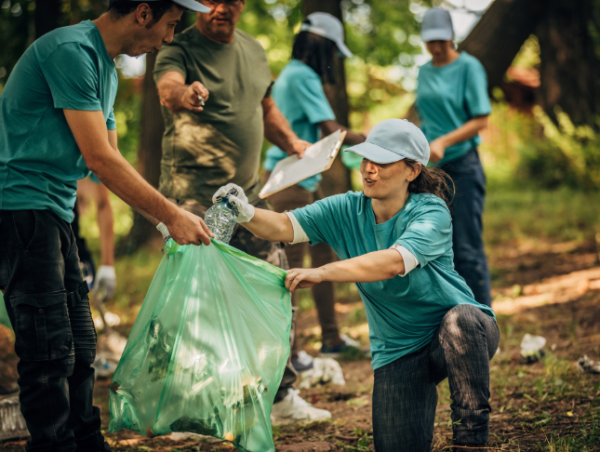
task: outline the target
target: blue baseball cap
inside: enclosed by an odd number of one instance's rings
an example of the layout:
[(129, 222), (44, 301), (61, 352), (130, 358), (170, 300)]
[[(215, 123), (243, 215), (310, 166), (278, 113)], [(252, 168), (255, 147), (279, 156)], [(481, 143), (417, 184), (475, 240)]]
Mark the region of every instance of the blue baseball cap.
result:
[(448, 41), (454, 39), (454, 31), (451, 17), (448, 11), (438, 8), (429, 9), (424, 16), (421, 23), (421, 37), (423, 42), (427, 42), (437, 40)]
[(355, 153), (375, 163), (384, 164), (392, 163), (405, 159), (415, 160), (425, 166), (429, 162), (430, 152), (429, 143), (420, 129), (412, 123), (404, 119), (388, 119), (378, 124), (370, 131), (365, 142), (359, 144), (346, 149), (345, 151)]
[[(188, 11), (193, 12), (207, 13), (211, 11), (211, 9), (196, 0), (170, 0), (174, 3), (184, 8)], [(132, 0), (135, 1), (147, 3), (154, 1), (160, 1), (158, 0)]]

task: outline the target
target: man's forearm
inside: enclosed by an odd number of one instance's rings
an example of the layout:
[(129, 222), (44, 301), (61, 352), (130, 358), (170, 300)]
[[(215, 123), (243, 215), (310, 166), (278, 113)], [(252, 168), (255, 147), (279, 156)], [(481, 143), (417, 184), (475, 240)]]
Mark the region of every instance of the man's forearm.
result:
[(272, 99), (266, 99), (263, 103), (263, 108), (264, 130), (265, 138), (271, 143), (278, 147), (285, 152), (289, 154), (293, 153), (292, 143), (299, 139), (292, 129), (288, 121), (277, 107)]
[(390, 249), (370, 253), (351, 259), (331, 263), (320, 267), (323, 273), (323, 281), (340, 282), (350, 282), (363, 283), (374, 282), (389, 279), (405, 272), (403, 257), (397, 250)]
[(176, 211), (176, 207), (172, 204), (153, 187), (141, 177), (137, 171), (118, 153), (107, 153), (103, 154), (101, 158), (88, 165), (97, 177), (114, 193), (150, 220), (156, 225), (160, 221), (167, 222)]
[(188, 85), (168, 80), (161, 80), (158, 85), (158, 91), (161, 105), (162, 105), (172, 111), (179, 111), (184, 109), (183, 101), (183, 97)]

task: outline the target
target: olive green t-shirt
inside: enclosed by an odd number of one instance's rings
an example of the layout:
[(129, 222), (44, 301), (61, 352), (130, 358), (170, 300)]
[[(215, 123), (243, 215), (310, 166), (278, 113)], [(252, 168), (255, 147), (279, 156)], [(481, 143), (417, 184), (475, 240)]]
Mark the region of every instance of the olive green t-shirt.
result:
[(219, 187), (231, 182), (238, 184), (245, 190), (251, 202), (257, 199), (260, 188), (258, 172), (264, 132), (262, 100), (270, 95), (270, 90), (273, 80), (265, 51), (259, 42), (244, 32), (236, 30), (233, 42), (226, 44), (215, 43), (201, 34), (194, 26), (173, 37), (173, 42), (159, 51), (154, 71), (156, 82), (167, 72), (175, 71), (183, 75), (186, 85), (199, 80), (209, 91), (210, 95), (202, 112), (193, 112), (186, 110), (172, 112), (164, 107), (165, 131), (162, 142), (162, 152), (160, 190), (165, 196), (179, 200), (194, 200), (205, 206), (212, 205), (212, 196)]

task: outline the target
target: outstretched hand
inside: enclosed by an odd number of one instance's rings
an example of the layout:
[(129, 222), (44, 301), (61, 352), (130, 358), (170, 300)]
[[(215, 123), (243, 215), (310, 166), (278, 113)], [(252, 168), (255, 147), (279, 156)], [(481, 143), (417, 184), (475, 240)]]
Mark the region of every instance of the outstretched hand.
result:
[(285, 286), (290, 292), (292, 292), (297, 289), (308, 288), (316, 284), (323, 282), (324, 272), (322, 268), (310, 268), (308, 269), (290, 269), (286, 277)]

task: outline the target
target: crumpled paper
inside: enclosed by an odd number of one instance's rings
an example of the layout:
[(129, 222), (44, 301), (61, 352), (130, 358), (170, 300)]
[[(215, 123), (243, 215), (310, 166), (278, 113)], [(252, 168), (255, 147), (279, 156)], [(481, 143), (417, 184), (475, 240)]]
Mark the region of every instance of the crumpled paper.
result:
[(313, 368), (301, 373), (302, 379), (299, 388), (306, 389), (317, 385), (331, 383), (335, 385), (345, 385), (345, 379), (340, 364), (335, 360), (331, 358), (315, 358), (313, 362)]

